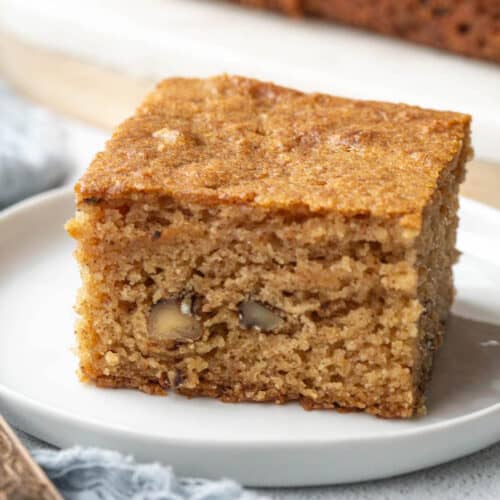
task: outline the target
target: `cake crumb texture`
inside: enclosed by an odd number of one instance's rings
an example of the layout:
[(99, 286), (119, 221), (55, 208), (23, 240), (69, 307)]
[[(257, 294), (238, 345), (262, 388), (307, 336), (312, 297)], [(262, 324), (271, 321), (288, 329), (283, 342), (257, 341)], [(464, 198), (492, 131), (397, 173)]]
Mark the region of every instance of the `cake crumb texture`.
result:
[(77, 212), (66, 228), (77, 241), (76, 256), (83, 280), (76, 307), (79, 317), (76, 330), (82, 380), (104, 387), (132, 387), (157, 395), (171, 390), (187, 396), (215, 397), (228, 402), (300, 402), (306, 409), (329, 408), (344, 411), (363, 411), (386, 418), (407, 418), (425, 413), (425, 388), (431, 374), (434, 353), (442, 341), (445, 321), (453, 298), (452, 266), (458, 256), (455, 249), (459, 184), (464, 179), (466, 162), (470, 155), (468, 116), (395, 104), (355, 101), (317, 94), (306, 94), (241, 77), (224, 76), (207, 79), (172, 79), (163, 81), (142, 104), (135, 116), (122, 124), (76, 186)]

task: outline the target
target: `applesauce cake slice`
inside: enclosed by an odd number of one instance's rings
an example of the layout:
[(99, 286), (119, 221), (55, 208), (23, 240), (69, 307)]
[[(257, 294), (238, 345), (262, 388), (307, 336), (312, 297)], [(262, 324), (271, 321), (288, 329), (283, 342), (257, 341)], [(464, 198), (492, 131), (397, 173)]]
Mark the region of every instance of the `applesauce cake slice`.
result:
[(230, 402), (299, 400), (306, 409), (323, 408), (365, 411), (382, 417), (408, 417), (425, 412), (424, 389), (430, 375), (434, 351), (442, 342), (443, 325), (453, 299), (452, 265), (456, 259), (455, 243), (459, 186), (471, 151), (469, 144), (470, 116), (396, 104), (352, 100), (319, 94), (307, 94), (247, 78), (225, 75), (207, 79), (166, 79), (147, 97), (134, 116), (122, 123), (76, 185), (77, 215), (67, 223), (68, 233), (78, 241), (76, 253), (83, 282), (77, 301), (77, 334), (81, 378), (103, 387), (134, 387), (153, 394), (173, 390), (187, 396), (210, 396)]

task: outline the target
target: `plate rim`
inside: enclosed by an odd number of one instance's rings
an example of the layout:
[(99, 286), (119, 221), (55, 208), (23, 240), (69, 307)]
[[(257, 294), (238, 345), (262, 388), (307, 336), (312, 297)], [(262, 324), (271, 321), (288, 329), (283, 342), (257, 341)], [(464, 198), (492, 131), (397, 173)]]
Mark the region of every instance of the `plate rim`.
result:
[[(63, 419), (69, 421), (75, 426), (86, 426), (93, 427), (102, 432), (119, 433), (125, 434), (130, 438), (138, 439), (157, 440), (179, 446), (189, 446), (193, 445), (197, 447), (242, 448), (264, 449), (269, 446), (300, 447), (305, 446), (326, 447), (353, 442), (360, 444), (375, 443), (388, 440), (401, 440), (423, 434), (430, 435), (445, 430), (456, 430), (470, 422), (486, 418), (496, 413), (500, 414), (500, 401), (488, 407), (457, 417), (432, 423), (427, 426), (414, 429), (403, 429), (396, 431), (388, 431), (378, 435), (354, 437), (342, 437), (334, 438), (312, 437), (305, 439), (290, 439), (286, 440), (273, 438), (245, 440), (210, 438), (178, 438), (161, 434), (146, 433), (118, 425), (113, 426), (109, 424), (100, 422), (92, 418), (82, 418), (66, 410), (56, 409), (45, 403), (41, 403), (6, 386), (0, 380), (0, 401), (4, 396), (7, 401), (17, 403), (23, 409), (34, 411), (39, 415), (46, 415), (53, 419)], [(219, 404), (228, 404), (220, 401)]]

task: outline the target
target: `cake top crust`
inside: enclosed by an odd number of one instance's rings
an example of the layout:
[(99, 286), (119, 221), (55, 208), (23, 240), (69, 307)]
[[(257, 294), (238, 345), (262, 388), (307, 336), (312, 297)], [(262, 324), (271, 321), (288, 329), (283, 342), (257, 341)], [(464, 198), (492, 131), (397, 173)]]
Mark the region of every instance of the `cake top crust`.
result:
[(99, 152), (75, 188), (78, 202), (130, 198), (145, 195), (171, 196), (177, 199), (203, 204), (247, 204), (272, 209), (296, 210), (300, 208), (314, 212), (335, 211), (343, 215), (406, 216), (418, 217), (435, 189), (441, 172), (459, 155), (468, 138), (470, 117), (459, 113), (428, 110), (408, 105), (346, 99), (317, 93), (308, 94), (271, 84), (237, 76), (222, 75), (207, 79), (172, 78), (163, 81), (149, 94), (133, 116), (118, 126), (103, 152)]

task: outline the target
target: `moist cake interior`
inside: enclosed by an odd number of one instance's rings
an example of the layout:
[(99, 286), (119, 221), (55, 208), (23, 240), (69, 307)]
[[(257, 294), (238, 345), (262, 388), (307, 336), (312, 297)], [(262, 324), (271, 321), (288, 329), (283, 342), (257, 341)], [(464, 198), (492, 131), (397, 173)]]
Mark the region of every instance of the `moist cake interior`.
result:
[[(106, 202), (88, 199), (68, 228), (80, 242), (78, 253), (84, 283), (77, 308), (81, 318), (78, 329), (82, 376), (106, 387), (135, 387), (154, 394), (172, 388), (187, 395), (208, 395), (228, 401), (274, 401), (299, 400), (306, 408), (331, 407), (366, 410), (377, 415), (407, 417), (424, 410), (423, 389), (430, 372), (433, 352), (441, 341), (444, 320), (453, 297), (451, 266), (454, 261), (458, 181), (463, 177), (467, 149), (442, 172), (436, 191), (426, 209), (421, 233), (402, 229), (397, 219), (390, 221), (370, 216), (345, 217), (337, 215), (260, 209), (238, 205), (207, 206), (180, 203), (171, 197), (138, 196)], [(154, 334), (148, 324), (156, 303), (186, 297), (196, 301), (195, 319), (201, 326), (201, 337), (194, 342), (179, 343)], [(242, 323), (242, 303), (260, 303), (280, 320), (271, 332)]]
[(366, 411), (382, 417), (408, 417), (425, 412), (424, 390), (431, 371), (433, 355), (442, 338), (444, 321), (453, 298), (452, 265), (456, 259), (455, 243), (459, 187), (469, 155), (469, 116), (396, 104), (352, 100), (319, 94), (309, 94), (241, 77), (224, 75), (207, 79), (169, 79), (160, 83), (132, 117), (119, 126), (76, 186), (77, 212), (66, 228), (78, 242), (76, 254), (83, 282), (77, 303), (77, 333), (81, 378), (105, 387), (134, 387), (154, 394), (172, 390), (186, 395), (216, 397), (226, 401), (300, 401), (304, 407)]

